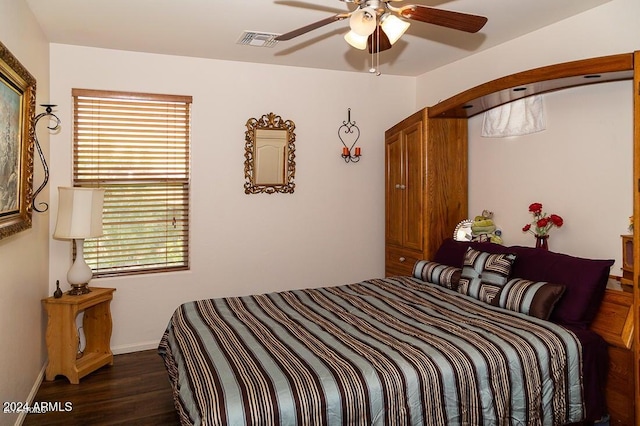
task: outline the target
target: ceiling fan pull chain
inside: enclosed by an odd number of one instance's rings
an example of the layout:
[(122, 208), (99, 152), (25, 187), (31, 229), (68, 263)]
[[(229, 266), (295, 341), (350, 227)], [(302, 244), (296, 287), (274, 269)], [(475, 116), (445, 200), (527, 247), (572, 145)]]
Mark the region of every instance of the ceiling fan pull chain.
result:
[(382, 30), (380, 29), (381, 30), (377, 31), (377, 39), (378, 49), (376, 49), (376, 70), (377, 68), (376, 76), (380, 76), (381, 75), (380, 68), (380, 63), (379, 59), (380, 51), (380, 34)]
[[(375, 74), (377, 76), (381, 76), (379, 59), (380, 51), (380, 37), (381, 29), (377, 27), (374, 37), (376, 37), (375, 49), (372, 49), (371, 56), (372, 68), (371, 66), (370, 72)], [(375, 62), (374, 59), (374, 50), (375, 52)]]
[(373, 74), (374, 73), (376, 72), (374, 60), (374, 50), (376, 49), (371, 49), (371, 56), (370, 58), (371, 62), (371, 66), (369, 70), (369, 72)]

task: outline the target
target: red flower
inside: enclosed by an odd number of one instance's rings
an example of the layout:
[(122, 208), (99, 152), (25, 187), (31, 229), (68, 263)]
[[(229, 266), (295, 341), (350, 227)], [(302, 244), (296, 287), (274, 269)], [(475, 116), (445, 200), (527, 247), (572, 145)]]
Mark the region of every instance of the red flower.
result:
[(549, 218), (552, 223), (557, 227), (561, 227), (563, 224), (563, 218), (555, 214), (551, 214)]
[(529, 211), (532, 213), (536, 214), (540, 214), (542, 210), (542, 204), (540, 203), (532, 203), (529, 207)]
[[(546, 236), (553, 226), (560, 227), (563, 225), (564, 221), (559, 215), (554, 214), (548, 215), (542, 211), (542, 203), (532, 203), (529, 207), (529, 212), (533, 214), (534, 220), (530, 224), (526, 224), (522, 229), (523, 232), (529, 232), (537, 236)], [(532, 229), (533, 226), (536, 229)]]

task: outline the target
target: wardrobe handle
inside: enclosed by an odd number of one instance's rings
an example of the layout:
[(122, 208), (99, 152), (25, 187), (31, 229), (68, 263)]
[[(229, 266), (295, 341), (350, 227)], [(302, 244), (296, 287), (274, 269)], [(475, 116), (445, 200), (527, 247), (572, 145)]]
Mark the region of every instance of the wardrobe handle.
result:
[(400, 185), (400, 189), (402, 190), (406, 189), (406, 186), (404, 185)]
[(399, 260), (401, 262), (405, 262), (406, 258), (404, 257), (400, 257)]
[(396, 189), (400, 189), (400, 184), (396, 184), (395, 187)]

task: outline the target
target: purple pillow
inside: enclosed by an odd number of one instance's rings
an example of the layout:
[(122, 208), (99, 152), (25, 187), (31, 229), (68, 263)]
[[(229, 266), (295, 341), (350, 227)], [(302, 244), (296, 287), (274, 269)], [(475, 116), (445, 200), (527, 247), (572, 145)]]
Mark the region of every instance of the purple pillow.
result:
[(580, 258), (568, 255), (530, 247), (516, 246), (507, 247), (496, 244), (471, 242), (461, 242), (450, 239), (446, 239), (435, 254), (433, 261), (447, 265), (461, 267), (466, 249), (470, 247), (490, 253), (512, 253), (516, 255), (511, 272), (512, 276), (537, 282), (544, 281), (564, 285), (565, 291), (553, 310), (549, 320), (562, 325), (570, 325), (585, 329), (589, 327), (597, 312), (604, 295), (611, 267), (615, 260), (599, 260)]
[(546, 281), (566, 285), (565, 294), (561, 297), (551, 314), (550, 320), (557, 323), (588, 328), (598, 311), (604, 295), (611, 267), (615, 260), (601, 260), (587, 259), (541, 250), (536, 250), (541, 252), (531, 256), (530, 261), (519, 265), (519, 272), (527, 275), (515, 275), (535, 281)]

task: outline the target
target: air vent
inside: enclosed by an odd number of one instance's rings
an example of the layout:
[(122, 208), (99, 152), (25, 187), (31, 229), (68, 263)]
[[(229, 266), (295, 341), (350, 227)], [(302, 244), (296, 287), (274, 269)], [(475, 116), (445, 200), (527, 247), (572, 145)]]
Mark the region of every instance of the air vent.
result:
[(278, 42), (274, 39), (281, 34), (268, 33), (264, 33), (251, 31), (244, 31), (238, 40), (237, 44), (254, 46), (257, 47), (273, 47)]

